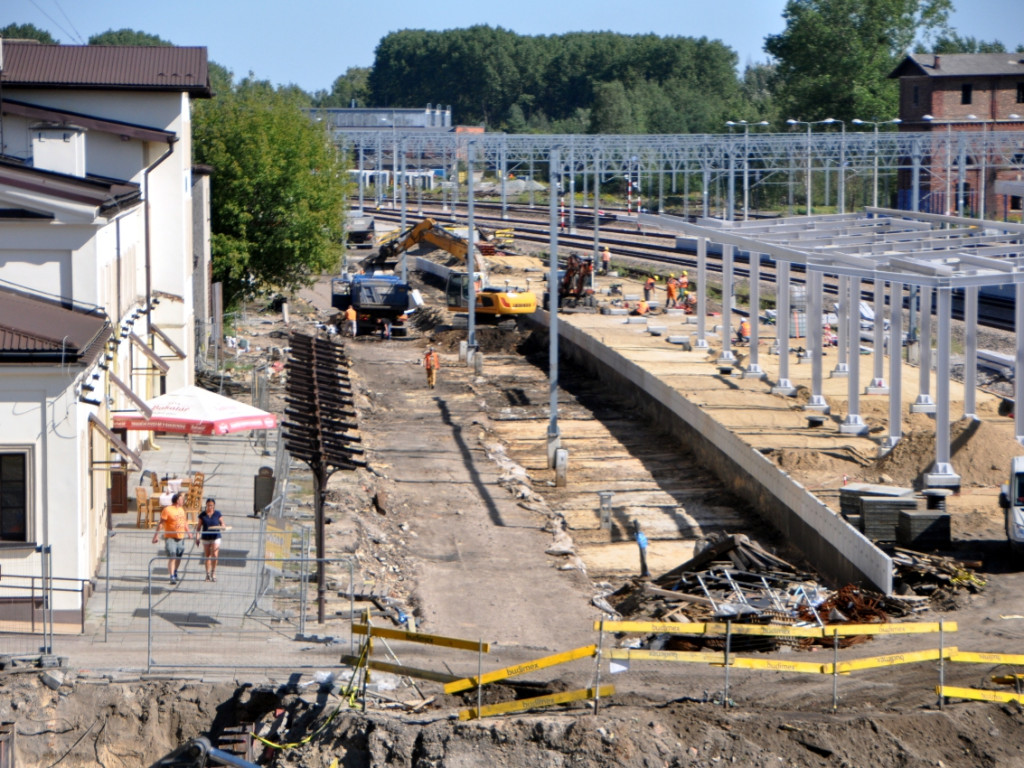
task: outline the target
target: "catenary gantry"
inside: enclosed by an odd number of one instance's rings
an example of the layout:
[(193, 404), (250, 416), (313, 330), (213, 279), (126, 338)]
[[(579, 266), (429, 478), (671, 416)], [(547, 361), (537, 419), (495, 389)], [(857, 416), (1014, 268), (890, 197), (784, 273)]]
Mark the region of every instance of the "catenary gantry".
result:
[[(440, 168), (450, 179), (472, 151), (478, 167), (498, 171), (503, 206), (508, 203), (504, 182), (510, 174), (530, 178), (546, 177), (552, 149), (560, 149), (561, 170), (569, 187), (583, 193), (584, 205), (597, 186), (620, 176), (634, 181), (646, 209), (664, 210), (665, 194), (683, 194), (684, 215), (745, 217), (750, 193), (773, 186), (783, 188), (790, 207), (818, 201), (843, 213), (859, 206), (846, 194), (852, 179), (861, 179), (866, 203), (876, 203), (880, 186), (897, 198), (900, 209), (963, 215), (971, 212), (984, 219), (986, 195), (979, 195), (970, 180), (974, 175), (985, 179), (999, 171), (1024, 171), (1024, 131), (989, 130), (982, 124), (975, 130), (912, 132), (847, 131), (840, 120), (823, 132), (704, 134), (674, 135), (541, 135), (363, 130), (335, 131), (336, 142), (352, 155), (353, 167), (361, 171), (400, 175), (421, 168)], [(691, 193), (701, 201), (690, 209)]]

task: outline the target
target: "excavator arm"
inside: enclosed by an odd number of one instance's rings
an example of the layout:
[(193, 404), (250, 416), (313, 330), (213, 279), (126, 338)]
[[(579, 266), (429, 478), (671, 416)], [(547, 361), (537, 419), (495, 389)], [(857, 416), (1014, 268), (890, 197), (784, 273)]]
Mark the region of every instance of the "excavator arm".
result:
[(394, 258), (422, 242), (427, 242), (465, 261), (468, 251), (468, 243), (463, 239), (452, 234), (439, 225), (433, 218), (426, 218), (401, 234), (393, 240), (381, 246), (380, 255), (382, 260)]

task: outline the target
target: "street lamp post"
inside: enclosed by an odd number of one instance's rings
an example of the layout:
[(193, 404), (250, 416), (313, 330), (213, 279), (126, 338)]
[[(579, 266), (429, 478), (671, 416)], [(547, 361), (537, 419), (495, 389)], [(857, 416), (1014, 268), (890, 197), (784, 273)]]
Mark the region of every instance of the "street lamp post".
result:
[(898, 124), (902, 121), (898, 118), (882, 121), (868, 121), (855, 118), (851, 122), (856, 125), (872, 125), (874, 134), (873, 185), (873, 194), (872, 203), (873, 207), (878, 207), (878, 176), (879, 154), (879, 126), (886, 124)]
[(786, 122), (790, 125), (807, 125), (807, 131), (806, 179), (807, 216), (812, 216), (812, 167), (811, 138), (812, 126), (816, 124), (829, 124), (838, 121), (832, 118), (816, 121), (802, 121), (790, 118)]
[[(748, 171), (749, 165), (749, 132), (750, 124), (745, 120), (727, 121), (726, 124), (730, 129), (735, 126), (742, 126), (744, 130), (744, 150), (743, 173), (743, 217), (744, 221), (749, 220), (749, 175)], [(753, 124), (757, 126), (768, 126), (770, 122), (763, 120)]]

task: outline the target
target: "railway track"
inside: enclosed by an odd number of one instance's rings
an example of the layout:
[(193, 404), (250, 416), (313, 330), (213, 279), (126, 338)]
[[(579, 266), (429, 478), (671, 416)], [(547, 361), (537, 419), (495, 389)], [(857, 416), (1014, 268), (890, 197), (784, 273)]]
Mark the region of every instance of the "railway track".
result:
[[(676, 246), (676, 235), (669, 233), (640, 231), (632, 224), (624, 226), (612, 215), (626, 215), (624, 210), (605, 209), (600, 226), (600, 244), (612, 248), (617, 260), (630, 259), (637, 263), (631, 266), (639, 275), (649, 271), (651, 262), (679, 271), (697, 269), (696, 252), (681, 250)], [(475, 203), (474, 217), (478, 225), (487, 228), (514, 227), (516, 240), (538, 244), (549, 243), (549, 212), (538, 208), (531, 209), (520, 205), (508, 205), (508, 209), (512, 214), (503, 219), (498, 212), (488, 215), (487, 211), (500, 211), (500, 204)], [(1014, 301), (995, 295), (981, 293), (978, 304), (978, 326), (995, 330), (1015, 331)], [(594, 247), (593, 232), (571, 234), (562, 230), (558, 237), (560, 245), (568, 250), (589, 251)], [(434, 218), (443, 224), (447, 220), (466, 221), (464, 216), (453, 216), (451, 211), (443, 211), (440, 206), (424, 205), (422, 215)], [(774, 261), (765, 257), (761, 261), (759, 275), (762, 282), (772, 284), (776, 282)], [(749, 279), (750, 273), (745, 255), (738, 255), (734, 261), (734, 279)], [(401, 219), (400, 212), (392, 210), (374, 211), (375, 218), (398, 224)], [(710, 272), (720, 274), (722, 270), (721, 258), (709, 251), (706, 266)], [(953, 319), (963, 320), (963, 298), (954, 294)], [(793, 265), (790, 281), (798, 285), (804, 285), (802, 266)], [(838, 296), (837, 283), (825, 277), (824, 288), (826, 295)], [(577, 215), (577, 230), (581, 228), (580, 222), (589, 227), (593, 226), (593, 214)], [(863, 301), (874, 302), (873, 290), (864, 290), (861, 295)], [(410, 216), (407, 209), (407, 222), (417, 220), (421, 214)], [(909, 299), (905, 299), (904, 307), (909, 308)]]

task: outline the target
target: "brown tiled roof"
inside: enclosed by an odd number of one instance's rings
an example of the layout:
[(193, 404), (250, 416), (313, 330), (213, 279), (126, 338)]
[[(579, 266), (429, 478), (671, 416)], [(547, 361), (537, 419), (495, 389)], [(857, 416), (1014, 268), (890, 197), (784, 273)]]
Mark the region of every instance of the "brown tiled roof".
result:
[(14, 291), (0, 286), (0, 363), (89, 364), (97, 359), (112, 333), (107, 317), (102, 310), (69, 307), (56, 300), (49, 300)]
[[(1024, 77), (1024, 53), (945, 54), (917, 53), (908, 55), (888, 77), (893, 78), (905, 76), (954, 77), (959, 78), (989, 76), (1017, 76)], [(935, 67), (937, 57), (940, 65)]]
[(185, 91), (196, 97), (211, 97), (206, 47), (144, 46), (81, 46), (47, 45), (29, 42), (13, 41), (3, 43), (3, 70), (0, 77), (5, 87), (61, 88), (129, 90)]

